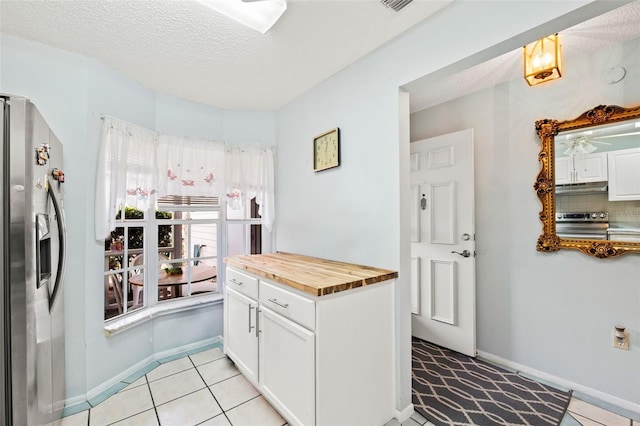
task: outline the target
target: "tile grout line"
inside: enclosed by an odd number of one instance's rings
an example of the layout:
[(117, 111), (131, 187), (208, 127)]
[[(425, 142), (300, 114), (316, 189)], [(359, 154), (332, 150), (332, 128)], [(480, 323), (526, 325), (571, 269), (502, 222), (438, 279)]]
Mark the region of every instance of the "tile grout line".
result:
[[(128, 382), (126, 380), (122, 380), (114, 384), (109, 390), (108, 388), (106, 392), (113, 388), (118, 387), (119, 383), (120, 384), (126, 385), (119, 390), (114, 392), (106, 398), (95, 404), (93, 404), (88, 400), (84, 401), (88, 407), (86, 410), (81, 410), (75, 413), (66, 415), (62, 418), (71, 416), (87, 410), (87, 426), (90, 426), (91, 410), (95, 408), (99, 405), (122, 391), (134, 383), (134, 381)], [(146, 366), (140, 369), (139, 371), (143, 370), (156, 362), (157, 365), (151, 370), (149, 372), (163, 364), (181, 359), (185, 357), (189, 358), (193, 366), (197, 369), (193, 361), (189, 356), (194, 355), (204, 352), (208, 350), (216, 349), (216, 348), (220, 349), (220, 347), (214, 344), (213, 347), (206, 349), (196, 350), (191, 353), (192, 351), (183, 352), (184, 355), (162, 362), (158, 361), (154, 361), (150, 363)], [(135, 380), (138, 380), (144, 377), (152, 399), (153, 407), (156, 412), (156, 417), (158, 417), (155, 402), (154, 402), (150, 387), (150, 382), (147, 376), (147, 372)], [(189, 369), (176, 372), (171, 374), (160, 378), (155, 380), (156, 381), (166, 377), (169, 377), (188, 370)], [(222, 358), (219, 358), (200, 364), (204, 365)], [(125, 418), (129, 418), (140, 413), (138, 413), (131, 416)], [(209, 387), (205, 383), (205, 387)], [(77, 403), (73, 406), (78, 405)], [(145, 385), (140, 385), (141, 387)], [(198, 373), (199, 375), (199, 370)], [(204, 378), (203, 381), (204, 383)], [(169, 402), (171, 401), (166, 401)], [(158, 420), (159, 422), (159, 417)], [(125, 419), (120, 419), (123, 420)]]
[[(195, 364), (188, 353), (184, 356), (167, 362), (172, 362), (187, 357), (191, 363), (193, 367), (188, 368), (156, 379), (157, 380), (150, 381), (146, 373), (144, 376), (152, 401), (154, 411), (159, 425), (161, 425), (158, 412), (157, 410), (157, 406), (153, 397), (153, 394), (150, 388), (150, 383), (155, 382), (188, 371), (192, 368), (194, 369), (203, 382), (204, 386), (203, 388), (198, 389), (165, 402), (159, 405), (163, 405), (181, 398), (192, 394), (200, 391), (206, 388), (208, 389), (208, 386), (195, 365)], [(208, 364), (223, 358), (220, 358), (201, 364), (202, 365)], [(131, 416), (127, 417), (128, 418), (132, 417), (141, 413), (138, 413)], [(220, 406), (220, 405), (216, 398), (216, 402)], [(220, 407), (223, 413), (222, 407)], [(120, 421), (125, 419), (121, 419)], [(162, 365), (163, 363), (159, 364)]]
[(210, 386), (207, 386), (207, 388), (214, 399), (220, 408), (222, 412), (222, 415), (226, 418), (228, 423), (232, 426), (233, 426), (233, 424), (227, 414), (227, 411), (229, 410), (226, 410), (222, 407), (217, 398), (213, 392)]
[[(244, 404), (258, 398), (263, 395), (259, 394), (243, 402), (232, 407), (225, 411), (230, 411), (234, 409), (239, 407)], [(234, 377), (236, 377), (235, 375)]]
[[(189, 356), (190, 361), (194, 364), (194, 368), (205, 384), (206, 387), (214, 399), (216, 403), (220, 408), (223, 414), (231, 426), (233, 426), (233, 424), (229, 418), (226, 413), (226, 411), (221, 405), (214, 394), (210, 387), (206, 382), (202, 376), (200, 372), (193, 361)], [(220, 359), (227, 358), (226, 354), (223, 358), (219, 358), (215, 360), (211, 361), (212, 362), (216, 361)], [(214, 418), (216, 417), (218, 416), (214, 416)]]
[(575, 394), (577, 400), (617, 415), (629, 420), (640, 423), (640, 415), (636, 412), (626, 409), (611, 403), (607, 403), (603, 401), (585, 394), (581, 393)]
[(148, 390), (151, 398), (154, 411), (157, 420), (159, 425), (161, 426), (161, 422), (159, 418), (159, 416), (155, 402), (154, 397), (153, 399), (153, 394), (150, 387), (150, 383), (148, 378), (146, 374), (144, 375)]
[[(230, 425), (232, 424), (226, 415), (224, 410), (211, 390), (209, 385), (207, 385), (205, 380), (204, 379), (201, 375), (197, 367), (191, 358), (189, 357), (196, 370), (196, 371), (201, 378), (205, 384), (206, 388), (210, 393), (214, 399), (216, 403), (220, 408), (222, 412), (221, 414), (224, 415)], [(220, 414), (205, 420), (201, 422), (197, 424), (200, 425), (210, 420), (219, 416)], [(200, 365), (204, 365), (208, 363), (204, 363)]]
[(183, 370), (172, 373), (162, 377), (157, 378), (153, 380), (146, 379), (148, 380), (148, 383), (155, 382), (162, 380), (166, 378), (180, 374), (185, 372), (191, 369), (191, 367), (190, 367)]
[[(629, 421), (629, 426), (633, 426), (633, 419), (626, 416), (602, 407), (580, 399), (576, 397), (572, 396), (572, 400), (574, 398), (579, 401), (593, 407), (606, 412), (620, 417), (624, 419)], [(596, 419), (591, 418), (588, 414), (575, 411), (572, 411), (567, 408), (567, 412), (570, 412), (574, 414), (582, 417), (599, 424), (600, 425), (607, 426)]]
[[(147, 411), (150, 411), (150, 409), (148, 410), (144, 410), (139, 412), (117, 420), (108, 424), (108, 425), (112, 425), (119, 422), (126, 420), (141, 414)], [(155, 408), (155, 403), (153, 399), (153, 396), (150, 389), (148, 380), (147, 379), (145, 374), (145, 380), (147, 380), (147, 384), (147, 385), (152, 402), (154, 411), (156, 413), (156, 417), (158, 421), (159, 426), (160, 425), (160, 421), (158, 417), (157, 411)], [(136, 387), (136, 388), (144, 386), (145, 385), (141, 385)], [(90, 417), (90, 413), (89, 411), (89, 415)]]
[[(156, 405), (154, 401), (153, 401), (154, 405), (154, 408), (160, 406), (165, 405), (169, 403), (198, 392), (203, 390), (207, 388), (206, 382), (203, 388), (196, 389), (187, 393), (166, 401), (158, 405)], [(153, 397), (152, 396), (152, 401), (153, 399)]]
[[(580, 417), (588, 420), (602, 426), (606, 426), (606, 425), (597, 420), (593, 419), (588, 415), (585, 413), (581, 413), (567, 410), (567, 412), (571, 412), (569, 413), (576, 415), (574, 416), (572, 416), (572, 417), (581, 424), (583, 424), (575, 417), (576, 416)], [(626, 419), (629, 420), (631, 423), (631, 419)], [(599, 408), (601, 407), (593, 406)]]

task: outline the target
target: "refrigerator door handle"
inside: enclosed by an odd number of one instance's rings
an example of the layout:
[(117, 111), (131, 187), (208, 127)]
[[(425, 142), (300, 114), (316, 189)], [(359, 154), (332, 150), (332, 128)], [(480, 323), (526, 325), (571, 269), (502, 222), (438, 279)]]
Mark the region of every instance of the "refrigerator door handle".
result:
[(49, 183), (47, 191), (49, 196), (50, 196), (55, 213), (59, 239), (59, 243), (57, 272), (54, 286), (49, 299), (49, 310), (51, 310), (57, 296), (62, 283), (64, 273), (66, 257), (66, 225), (63, 212), (52, 186), (56, 183)]

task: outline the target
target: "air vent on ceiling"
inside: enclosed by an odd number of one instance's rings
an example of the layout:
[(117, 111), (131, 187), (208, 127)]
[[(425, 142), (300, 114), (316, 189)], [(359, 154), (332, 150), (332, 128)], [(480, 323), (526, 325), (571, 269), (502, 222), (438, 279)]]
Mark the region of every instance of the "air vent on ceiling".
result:
[(413, 0), (380, 0), (381, 3), (385, 6), (392, 9), (397, 12), (398, 11), (399, 11), (412, 1)]

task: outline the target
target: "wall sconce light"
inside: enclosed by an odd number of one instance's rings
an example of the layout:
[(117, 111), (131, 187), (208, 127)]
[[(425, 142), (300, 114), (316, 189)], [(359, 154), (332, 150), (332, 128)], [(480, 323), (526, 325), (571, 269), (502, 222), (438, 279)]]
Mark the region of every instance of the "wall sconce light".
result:
[(554, 34), (536, 41), (528, 45), (524, 46), (524, 77), (528, 84), (531, 86), (544, 82), (560, 78), (562, 76), (561, 67), (561, 47), (559, 41), (558, 34)]

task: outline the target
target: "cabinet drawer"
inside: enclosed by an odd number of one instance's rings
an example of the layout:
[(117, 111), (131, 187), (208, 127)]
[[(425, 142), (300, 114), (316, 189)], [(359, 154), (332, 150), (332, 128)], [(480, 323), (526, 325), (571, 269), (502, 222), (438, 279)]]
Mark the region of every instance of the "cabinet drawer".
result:
[(242, 294), (255, 300), (258, 300), (258, 279), (231, 268), (227, 267), (226, 272), (226, 285)]
[(286, 317), (310, 330), (315, 330), (315, 304), (314, 300), (301, 296), (265, 281), (260, 280), (260, 303), (285, 317)]

